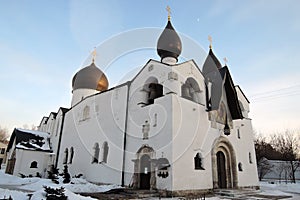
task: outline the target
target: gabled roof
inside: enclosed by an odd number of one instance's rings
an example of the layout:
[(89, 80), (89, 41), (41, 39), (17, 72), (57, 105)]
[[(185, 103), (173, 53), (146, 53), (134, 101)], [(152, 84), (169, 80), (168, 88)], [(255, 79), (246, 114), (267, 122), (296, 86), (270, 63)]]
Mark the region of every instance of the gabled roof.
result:
[(57, 113), (56, 112), (52, 112), (49, 114), (49, 118), (52, 114), (53, 116), (53, 118), (56, 119)]
[(243, 91), (240, 87), (239, 85), (234, 86), (239, 90), (244, 97), (249, 104), (250, 102), (246, 96)]
[(241, 109), (239, 105), (237, 94), (235, 88), (235, 86), (231, 77), (229, 70), (227, 66), (225, 66), (220, 69), (219, 70), (222, 77), (224, 81), (224, 87), (226, 95), (228, 105), (231, 116), (233, 120), (236, 119), (243, 119), (243, 117)]
[(206, 84), (211, 83), (211, 107), (208, 109), (214, 110), (218, 110), (219, 108), (221, 98), (222, 94), (223, 82), (223, 78), (219, 71), (220, 67), (221, 69), (221, 64), (213, 53), (211, 49), (210, 50), (203, 65), (202, 72), (205, 78), (205, 82)]
[[(62, 110), (63, 113), (65, 113), (69, 111), (71, 109), (68, 108), (60, 107), (59, 110)], [(59, 112), (59, 111), (58, 110), (58, 112)]]
[(12, 147), (15, 140), (16, 142), (16, 148), (21, 149), (29, 150), (42, 151), (50, 152), (52, 151), (50, 147), (50, 134), (45, 132), (30, 130), (15, 128), (12, 134), (8, 145), (7, 150), (8, 152)]

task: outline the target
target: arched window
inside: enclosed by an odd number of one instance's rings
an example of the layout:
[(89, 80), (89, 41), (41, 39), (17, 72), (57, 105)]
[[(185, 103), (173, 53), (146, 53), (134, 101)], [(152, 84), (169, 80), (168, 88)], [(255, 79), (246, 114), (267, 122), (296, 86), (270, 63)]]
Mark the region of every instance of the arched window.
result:
[(85, 120), (89, 118), (90, 118), (90, 107), (86, 105), (83, 110), (83, 120)]
[(94, 163), (98, 163), (99, 157), (100, 147), (99, 149), (99, 144), (97, 141), (94, 146), (94, 155), (92, 161), (92, 165)]
[(242, 163), (240, 161), (238, 164), (238, 169), (239, 171), (243, 171)]
[(144, 91), (146, 95), (145, 102), (143, 102), (147, 105), (152, 104), (154, 103), (154, 99), (158, 98), (162, 96), (163, 96), (163, 87), (160, 83), (159, 85), (157, 78), (153, 77), (151, 77), (147, 79), (143, 87), (143, 91)]
[(237, 129), (237, 136), (239, 140), (240, 138), (240, 129)]
[(37, 161), (32, 161), (30, 165), (30, 168), (37, 168)]
[(102, 150), (103, 153), (102, 158), (102, 162), (107, 163), (108, 154), (109, 148), (108, 143), (106, 141), (103, 143)]
[(186, 81), (182, 86), (181, 89), (181, 96), (186, 99), (190, 100), (196, 103), (204, 103), (204, 100), (202, 98), (201, 91), (199, 86), (195, 79), (190, 77)]
[(63, 164), (67, 164), (68, 160), (68, 148), (66, 148), (64, 152), (64, 155)]
[(72, 146), (70, 149), (70, 157), (69, 164), (72, 164), (72, 162), (74, 154), (74, 149)]
[(249, 154), (249, 163), (252, 164), (252, 156), (250, 151)]
[(204, 170), (204, 168), (202, 166), (202, 159), (200, 153), (197, 153), (195, 157), (194, 158), (194, 166), (196, 170)]

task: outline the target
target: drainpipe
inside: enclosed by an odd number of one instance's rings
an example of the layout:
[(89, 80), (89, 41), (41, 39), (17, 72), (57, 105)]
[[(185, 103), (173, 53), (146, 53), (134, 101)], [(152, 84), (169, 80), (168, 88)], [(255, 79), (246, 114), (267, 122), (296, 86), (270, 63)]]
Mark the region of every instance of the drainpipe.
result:
[(129, 96), (129, 92), (131, 84), (131, 82), (128, 82), (127, 87), (128, 85), (127, 98), (126, 106), (125, 123), (124, 131), (123, 148), (123, 155), (122, 168), (122, 172), (121, 183), (122, 187), (124, 187), (125, 177), (125, 165), (126, 145), (127, 133), (128, 119), (128, 108)]

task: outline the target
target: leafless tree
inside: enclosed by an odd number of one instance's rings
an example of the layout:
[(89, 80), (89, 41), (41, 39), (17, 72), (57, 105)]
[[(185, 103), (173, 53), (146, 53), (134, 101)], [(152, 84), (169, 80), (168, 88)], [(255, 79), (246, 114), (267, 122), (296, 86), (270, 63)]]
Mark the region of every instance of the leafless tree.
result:
[(264, 157), (262, 157), (259, 161), (258, 159), (257, 165), (259, 180), (260, 181), (262, 181), (263, 177), (267, 174), (272, 171), (273, 165), (271, 165), (269, 161)]
[(287, 183), (288, 180), (288, 178), (287, 174), (290, 174), (289, 163), (288, 163), (285, 161), (278, 161), (281, 163), (278, 163), (276, 167), (276, 171), (278, 172), (279, 178), (278, 176), (279, 180), (279, 182), (280, 184), (283, 177)]
[(23, 129), (32, 130), (37, 130), (37, 125), (36, 127), (33, 123), (32, 125), (24, 124), (23, 127)]
[(6, 128), (2, 128), (0, 125), (0, 142), (4, 142), (8, 140), (9, 138), (8, 129)]
[(290, 170), (290, 172), (289, 176), (290, 176), (293, 183), (296, 183), (295, 177), (295, 173), (296, 171), (300, 166), (300, 164), (297, 154), (298, 153), (300, 148), (299, 139), (299, 132), (287, 130), (283, 133), (273, 134), (271, 137), (271, 143), (273, 147), (274, 148), (279, 152), (282, 154), (283, 160), (288, 161)]

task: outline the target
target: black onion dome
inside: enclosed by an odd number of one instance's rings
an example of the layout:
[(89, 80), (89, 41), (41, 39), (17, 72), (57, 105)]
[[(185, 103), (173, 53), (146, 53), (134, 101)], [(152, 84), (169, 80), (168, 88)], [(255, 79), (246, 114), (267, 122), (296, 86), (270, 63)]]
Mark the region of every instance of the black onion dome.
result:
[(100, 91), (103, 91), (108, 89), (108, 85), (109, 85), (107, 78), (103, 72), (93, 63), (90, 63), (92, 64), (88, 66), (83, 68), (76, 73), (73, 78), (72, 82), (72, 86), (73, 90), (80, 89), (92, 89)]
[(179, 55), (180, 55), (182, 50), (182, 46), (181, 41), (179, 36), (173, 27), (169, 19), (168, 22), (164, 30), (160, 36), (157, 43), (157, 52), (158, 54), (161, 58), (162, 59), (166, 57), (172, 57), (177, 59)]

